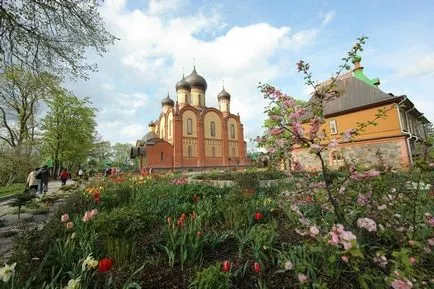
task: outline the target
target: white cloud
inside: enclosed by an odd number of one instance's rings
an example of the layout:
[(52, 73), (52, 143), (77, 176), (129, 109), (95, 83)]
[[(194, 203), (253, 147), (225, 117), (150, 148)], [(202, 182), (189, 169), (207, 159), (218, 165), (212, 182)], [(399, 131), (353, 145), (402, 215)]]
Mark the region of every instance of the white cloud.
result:
[(424, 76), (434, 75), (434, 50), (433, 53), (429, 55), (427, 55), (421, 58), (415, 59), (414, 62), (410, 62), (407, 67), (399, 67), (401, 68), (394, 76), (397, 78), (415, 77)]
[[(208, 82), (207, 99), (207, 106), (216, 106), (218, 94), (224, 79), (226, 89), (232, 94), (231, 109), (233, 113), (239, 112), (245, 127), (246, 138), (261, 134), (263, 119), (264, 100), (257, 88), (258, 82), (271, 82), (289, 69), (281, 65), (280, 60), (296, 62), (284, 54), (314, 42), (321, 28), (333, 19), (335, 12), (331, 11), (324, 16), (319, 28), (314, 28), (293, 32), (289, 26), (276, 27), (266, 23), (254, 23), (249, 25), (229, 27), (220, 14), (220, 7), (207, 4), (205, 9), (190, 10), (182, 15), (179, 8), (189, 4), (182, 0), (150, 0), (148, 7), (133, 10), (127, 9), (127, 0), (107, 0), (103, 5), (101, 12), (109, 30), (120, 39), (117, 43), (99, 64), (100, 71), (86, 87), (76, 87), (75, 90), (82, 90), (92, 95), (99, 111), (97, 118), (100, 132), (105, 139), (119, 142), (134, 141), (145, 133), (145, 124), (158, 118), (161, 111), (161, 99), (165, 97), (168, 90), (173, 99), (175, 94), (174, 87), (176, 82), (180, 80), (183, 68), (186, 75), (191, 72), (194, 57), (198, 72), (204, 76)], [(116, 124), (108, 125), (113, 119)], [(99, 84), (92, 86), (92, 81)]]
[(143, 125), (135, 124), (131, 124), (124, 127), (120, 130), (120, 132), (122, 135), (130, 138), (135, 137), (139, 135), (144, 135), (145, 131), (145, 126)]
[(321, 27), (324, 27), (332, 21), (336, 15), (336, 11), (334, 10), (330, 10), (332, 11), (329, 11), (323, 15), (323, 21), (322, 19)]

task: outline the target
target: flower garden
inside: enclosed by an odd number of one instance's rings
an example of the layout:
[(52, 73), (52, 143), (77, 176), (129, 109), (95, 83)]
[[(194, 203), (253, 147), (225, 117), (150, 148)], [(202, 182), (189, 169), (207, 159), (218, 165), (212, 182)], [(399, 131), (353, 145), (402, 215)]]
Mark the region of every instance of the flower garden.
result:
[(149, 177), (126, 175), (94, 180), (87, 189), (77, 191), (70, 196), (64, 206), (41, 230), (35, 229), (17, 241), (10, 264), (0, 270), (3, 279), (0, 288), (392, 288), (428, 288), (433, 285), (432, 272), (434, 262), (433, 207), (433, 193), (428, 181), (432, 179), (432, 173), (410, 174), (371, 171), (363, 174), (354, 169), (347, 177), (344, 173), (334, 174), (334, 182), (343, 181), (336, 195), (343, 211), (344, 219), (339, 220), (328, 200), (326, 191), (319, 175), (301, 174), (284, 179), (278, 185), (269, 187), (246, 187), (244, 182), (224, 188), (188, 183), (187, 178), (172, 176)]

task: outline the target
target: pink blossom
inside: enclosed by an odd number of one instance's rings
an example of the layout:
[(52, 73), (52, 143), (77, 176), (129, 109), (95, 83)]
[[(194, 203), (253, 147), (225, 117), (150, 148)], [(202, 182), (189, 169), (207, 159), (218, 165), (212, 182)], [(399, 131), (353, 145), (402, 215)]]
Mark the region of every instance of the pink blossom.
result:
[(376, 255), (377, 256), (373, 258), (373, 261), (382, 268), (385, 268), (388, 263), (388, 261), (386, 257), (382, 254), (381, 253), (377, 253)]
[(363, 228), (369, 231), (370, 232), (375, 232), (377, 231), (377, 227), (375, 221), (371, 219), (367, 218), (359, 218), (357, 221), (357, 225), (359, 228)]
[(303, 284), (307, 282), (308, 278), (305, 274), (299, 273), (298, 276), (298, 280), (301, 281), (299, 282)]
[(342, 257), (341, 255), (341, 260), (346, 263), (350, 262), (349, 261), (349, 257), (345, 255), (343, 255)]
[(344, 132), (343, 137), (342, 135), (344, 141), (347, 142), (351, 141), (352, 137), (352, 135), (354, 132), (354, 130), (350, 128), (351, 129), (348, 129)]
[(323, 147), (317, 144), (314, 143), (310, 145), (310, 150), (314, 152), (318, 152), (322, 150), (323, 148)]
[(432, 246), (430, 247), (434, 246), (434, 238), (431, 238), (427, 240), (429, 246)]
[(395, 289), (411, 289), (413, 287), (413, 283), (410, 281), (406, 279), (404, 280), (406, 281), (399, 279), (394, 279), (396, 280), (392, 281), (391, 286)]
[(295, 161), (294, 164), (294, 170), (297, 172), (303, 171), (304, 169), (303, 165), (299, 162), (297, 161)]
[(409, 257), (409, 260), (410, 264), (414, 265), (417, 261), (415, 257), (414, 256), (410, 256), (412, 257)]
[(387, 207), (387, 205), (385, 204), (382, 205), (377, 207), (378, 210), (385, 210)]
[(65, 222), (69, 221), (69, 215), (66, 213), (62, 215), (61, 218), (61, 222)]
[(314, 237), (318, 235), (319, 233), (319, 229), (315, 226), (311, 226), (309, 230), (311, 234), (312, 237)]
[(267, 150), (269, 151), (267, 152), (272, 154), (276, 152), (276, 149), (272, 147), (271, 147)]
[(333, 232), (331, 232), (330, 235), (331, 235), (331, 239), (329, 240), (328, 241), (329, 244), (334, 245), (338, 245), (339, 243), (339, 235), (337, 233)]
[(73, 223), (72, 222), (68, 222), (66, 225), (67, 229), (72, 229), (73, 227)]
[(339, 144), (337, 140), (336, 139), (332, 139), (328, 145), (328, 148), (331, 149), (335, 149), (338, 145)]
[(86, 211), (82, 219), (84, 221), (82, 222), (87, 222), (91, 220), (98, 212), (97, 209), (92, 209), (94, 210)]
[(357, 200), (357, 204), (361, 206), (365, 206), (369, 201), (369, 199), (371, 195), (370, 191), (369, 193), (365, 194), (359, 194)]
[(413, 240), (409, 240), (408, 243), (410, 247), (414, 247), (415, 245), (415, 241)]
[(340, 235), (341, 243), (344, 247), (345, 250), (348, 250), (352, 248), (353, 246), (353, 240), (356, 240), (356, 236), (351, 232), (349, 231), (345, 231)]
[(343, 185), (341, 188), (340, 186), (339, 192), (338, 190), (339, 194), (344, 194), (344, 193), (346, 189), (345, 185), (344, 187)]

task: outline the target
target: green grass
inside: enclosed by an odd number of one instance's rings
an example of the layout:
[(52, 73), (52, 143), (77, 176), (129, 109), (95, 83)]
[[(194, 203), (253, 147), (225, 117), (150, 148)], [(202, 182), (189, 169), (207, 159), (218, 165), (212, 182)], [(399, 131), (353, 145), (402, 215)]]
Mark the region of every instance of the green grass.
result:
[(25, 185), (24, 183), (16, 183), (6, 186), (1, 186), (0, 189), (0, 197), (11, 195), (23, 192)]

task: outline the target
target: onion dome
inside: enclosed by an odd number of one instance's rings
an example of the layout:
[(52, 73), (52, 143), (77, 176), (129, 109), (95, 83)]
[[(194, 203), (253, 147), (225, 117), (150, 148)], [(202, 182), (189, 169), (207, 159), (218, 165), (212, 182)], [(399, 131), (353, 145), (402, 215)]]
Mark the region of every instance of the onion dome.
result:
[(360, 63), (362, 59), (360, 55), (355, 54), (352, 58), (352, 63), (354, 64), (358, 62)]
[(160, 137), (155, 133), (156, 132), (151, 131), (149, 132), (148, 132), (144, 135), (140, 141), (144, 143), (144, 144), (153, 139), (158, 138)]
[(188, 89), (186, 90), (191, 90), (191, 86), (189, 82), (187, 82), (184, 76), (184, 74), (182, 78), (179, 82), (176, 83), (176, 90), (180, 89), (181, 88)]
[(218, 97), (218, 100), (223, 99), (225, 99), (230, 100), (231, 96), (225, 89), (224, 86), (222, 90), (220, 93), (219, 93), (217, 97)]
[(174, 105), (174, 101), (170, 98), (169, 93), (166, 98), (163, 99), (161, 103), (163, 107), (164, 106), (167, 105), (173, 107)]
[(196, 72), (195, 65), (194, 68), (191, 74), (187, 76), (186, 81), (192, 86), (200, 87), (203, 91), (206, 91), (207, 87), (207, 83), (205, 79)]

